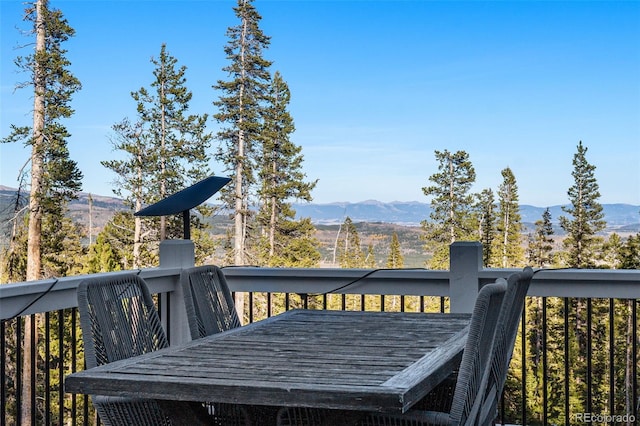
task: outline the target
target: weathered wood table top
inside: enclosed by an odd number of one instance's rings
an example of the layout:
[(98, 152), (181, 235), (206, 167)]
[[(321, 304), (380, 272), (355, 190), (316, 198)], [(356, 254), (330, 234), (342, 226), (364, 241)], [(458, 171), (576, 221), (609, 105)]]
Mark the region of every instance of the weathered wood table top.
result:
[(303, 406), (355, 410), (404, 412), (446, 377), (459, 363), (468, 331), (470, 315), (409, 313), (295, 310), (239, 328), (148, 354), (72, 374), (65, 379), (65, 391), (73, 393), (125, 396), (180, 401), (213, 401), (254, 405)]

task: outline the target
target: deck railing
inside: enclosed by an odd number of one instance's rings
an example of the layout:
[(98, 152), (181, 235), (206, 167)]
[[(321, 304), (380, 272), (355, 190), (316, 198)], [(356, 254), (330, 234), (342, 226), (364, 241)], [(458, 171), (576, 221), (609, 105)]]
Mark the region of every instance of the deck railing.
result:
[[(538, 271), (531, 284), (523, 321), (501, 407), (501, 422), (513, 424), (577, 424), (590, 423), (635, 424), (639, 406), (638, 301), (640, 297), (640, 271), (582, 270)], [(433, 271), (421, 269), (399, 270), (309, 269), (235, 267), (223, 269), (233, 292), (246, 295), (244, 322), (255, 321), (292, 308), (470, 312), (479, 287), (513, 271), (502, 269), (482, 269), (481, 248), (478, 243), (456, 243), (451, 248), (451, 265), (449, 271)], [(85, 367), (76, 305), (76, 287), (86, 276), (0, 285), (0, 426), (24, 423), (18, 407), (25, 406), (32, 412), (33, 424), (99, 424), (87, 397), (63, 393), (61, 378)], [(193, 247), (189, 241), (171, 241), (161, 246), (160, 268), (112, 273), (137, 273), (144, 278), (157, 298), (160, 313), (172, 345), (189, 339), (179, 279), (180, 269), (193, 265)], [(30, 370), (35, 373), (25, 375), (23, 343), (26, 336), (35, 342)], [(35, 391), (31, 401), (23, 401), (21, 394), (25, 377)], [(25, 318), (30, 318), (31, 329), (24, 330)]]

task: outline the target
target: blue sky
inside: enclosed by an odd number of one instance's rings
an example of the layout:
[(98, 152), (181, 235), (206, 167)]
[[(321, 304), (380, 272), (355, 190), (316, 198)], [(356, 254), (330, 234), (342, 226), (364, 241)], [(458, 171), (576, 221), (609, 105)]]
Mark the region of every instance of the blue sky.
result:
[[(595, 167), (603, 203), (626, 203), (640, 205), (640, 2), (636, 1), (491, 1), (383, 1), (257, 0), (253, 3), (262, 16), (261, 27), (272, 40), (264, 55), (282, 75), (292, 92), (290, 110), (297, 128), (291, 139), (303, 148), (307, 178), (320, 180), (313, 194), (315, 203), (376, 199), (382, 201), (430, 201), (421, 191), (437, 168), (434, 150), (467, 151), (478, 175), (474, 191), (490, 188), (496, 190), (501, 182), (501, 170), (510, 166), (518, 182), (520, 203), (545, 206), (567, 203), (567, 190), (572, 184), (572, 159), (580, 139), (588, 149), (587, 158)], [(192, 113), (216, 113), (212, 102), (220, 96), (210, 87), (224, 78), (226, 30), (238, 22), (233, 12), (236, 0), (164, 1), (49, 1), (52, 7), (61, 9), (77, 35), (65, 44), (73, 72), (84, 86), (74, 97), (75, 116), (64, 122), (71, 134), (68, 148), (84, 174), (83, 191), (110, 196), (113, 174), (100, 165), (100, 160), (118, 158), (109, 141), (112, 125), (125, 117), (135, 117), (135, 104), (129, 93), (151, 85), (153, 66), (149, 59), (158, 56), (162, 42), (186, 70), (187, 86), (193, 92)], [(16, 73), (13, 58), (30, 52), (14, 48), (29, 41), (16, 28), (25, 29), (22, 0), (0, 0), (0, 136), (7, 136), (10, 124), (29, 125), (32, 102), (30, 92), (13, 89), (25, 76)], [(15, 186), (19, 168), (30, 153), (21, 145), (0, 145), (0, 185)], [(209, 167), (217, 175), (225, 173), (212, 156)], [(211, 119), (210, 130), (216, 132), (217, 124)]]

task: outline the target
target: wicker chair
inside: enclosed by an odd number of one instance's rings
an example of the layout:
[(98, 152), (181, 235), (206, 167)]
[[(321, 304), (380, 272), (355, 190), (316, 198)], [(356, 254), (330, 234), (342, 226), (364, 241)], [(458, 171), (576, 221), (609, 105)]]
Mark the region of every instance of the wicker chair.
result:
[(483, 410), (480, 415), (480, 424), (492, 424), (498, 416), (498, 400), (502, 394), (514, 348), (525, 300), (534, 273), (531, 267), (526, 267), (523, 271), (512, 274), (508, 277), (507, 291), (505, 295), (496, 333), (494, 348), (491, 364), (491, 371), (484, 398)]
[[(241, 326), (235, 307), (233, 299), (222, 270), (218, 267), (213, 265), (202, 266), (183, 269), (180, 280), (182, 286), (189, 327), (192, 339), (197, 339)], [(219, 424), (230, 425), (259, 424), (262, 420), (269, 417), (268, 409), (260, 407), (251, 407), (234, 404), (207, 402), (206, 406), (210, 412), (216, 413), (218, 417), (225, 418), (225, 422)]]
[[(137, 275), (128, 274), (111, 277), (88, 278), (80, 283), (77, 292), (80, 321), (83, 334), (86, 367), (90, 368), (155, 351), (168, 346), (168, 342), (150, 293), (144, 280)], [(112, 426), (120, 425), (163, 426), (172, 424), (157, 401), (145, 399), (92, 395), (92, 401), (101, 420), (105, 425)], [(202, 406), (196, 403), (192, 404), (187, 403), (179, 405), (183, 415), (192, 419), (196, 419), (215, 424), (234, 424), (225, 422), (224, 418), (210, 417)]]
[(196, 339), (238, 327), (241, 325), (235, 309), (234, 302), (230, 291), (223, 273), (219, 267), (212, 265), (184, 269), (181, 274), (181, 278), (188, 321), (192, 339)]
[[(474, 424), (482, 409), (483, 391), (489, 379), (493, 343), (503, 300), (507, 287), (507, 281), (499, 278), (496, 282), (482, 287), (475, 302), (468, 336), (458, 374), (450, 412), (411, 410), (404, 414), (363, 413), (362, 418), (354, 423), (360, 425), (385, 426), (461, 425)], [(330, 423), (329, 417), (335, 417), (337, 411), (301, 408), (284, 408), (279, 411), (277, 425), (282, 426), (324, 425)]]
[[(133, 275), (121, 275), (116, 277), (86, 279), (80, 283), (77, 291), (78, 305), (84, 345), (86, 367), (90, 368), (157, 350), (169, 345), (147, 287), (140, 277)], [(100, 418), (105, 425), (171, 425), (170, 421), (164, 416), (160, 407), (154, 400), (92, 395), (93, 404)]]

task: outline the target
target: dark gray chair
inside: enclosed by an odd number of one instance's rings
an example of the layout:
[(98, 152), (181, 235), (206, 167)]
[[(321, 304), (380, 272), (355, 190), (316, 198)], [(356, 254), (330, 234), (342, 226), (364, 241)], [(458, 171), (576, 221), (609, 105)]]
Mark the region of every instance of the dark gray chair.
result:
[[(189, 327), (192, 339), (197, 339), (241, 326), (235, 307), (232, 295), (227, 284), (226, 279), (221, 269), (214, 265), (201, 266), (183, 269), (180, 280), (182, 287)], [(230, 420), (221, 424), (255, 424), (259, 421), (250, 419), (263, 416), (266, 409), (225, 403), (210, 402), (206, 404), (209, 411)]]
[(181, 284), (183, 289), (185, 305), (192, 339), (196, 339), (238, 327), (241, 325), (237, 314), (232, 296), (223, 273), (219, 267), (213, 265), (185, 268), (181, 273)]
[[(144, 282), (140, 277), (133, 275), (119, 275), (115, 277), (93, 278), (82, 281), (77, 289), (78, 306), (84, 345), (86, 367), (91, 368), (157, 350), (168, 346), (166, 337), (152, 299)], [(171, 425), (170, 421), (166, 418), (157, 402), (151, 400), (92, 395), (93, 404), (102, 422), (106, 425)]]
[[(493, 344), (503, 300), (507, 287), (507, 280), (499, 279), (494, 283), (485, 285), (480, 291), (476, 300), (471, 320), (469, 333), (458, 373), (450, 411), (446, 412), (442, 411), (411, 410), (404, 414), (363, 413), (363, 418), (354, 423), (360, 425), (382, 426), (401, 425), (405, 426), (432, 425), (460, 425), (475, 424), (482, 410), (485, 388), (489, 379)], [(279, 411), (277, 425), (282, 426), (324, 425), (328, 423), (329, 416), (335, 416), (335, 411), (300, 408), (284, 408)]]
[(526, 267), (520, 272), (512, 274), (508, 277), (507, 290), (504, 299), (503, 307), (501, 311), (495, 338), (494, 351), (491, 362), (491, 371), (484, 397), (483, 410), (480, 414), (480, 424), (492, 424), (498, 416), (497, 408), (499, 399), (502, 394), (513, 352), (526, 297), (534, 273), (531, 267)]
[[(78, 304), (85, 351), (85, 360), (87, 368), (93, 367), (159, 350), (168, 346), (168, 342), (158, 314), (146, 284), (141, 277), (131, 274), (92, 278), (81, 282), (77, 290)], [(91, 398), (101, 420), (106, 425), (141, 425), (158, 426), (171, 425), (171, 422), (163, 412), (162, 407), (154, 400), (94, 395)], [(208, 413), (203, 406), (197, 403), (179, 403), (180, 415), (207, 423), (230, 425), (246, 425), (247, 423), (225, 413)]]

